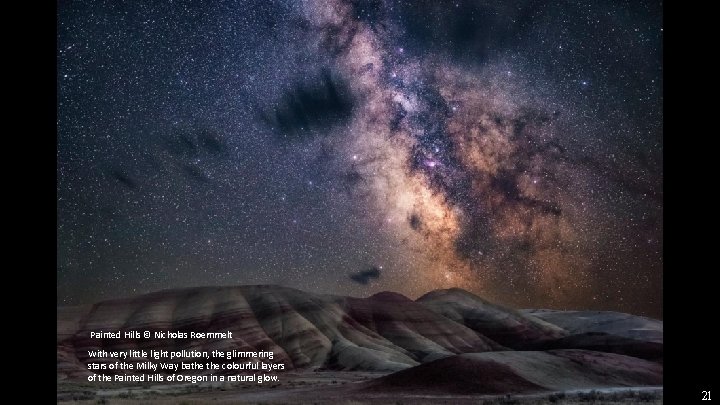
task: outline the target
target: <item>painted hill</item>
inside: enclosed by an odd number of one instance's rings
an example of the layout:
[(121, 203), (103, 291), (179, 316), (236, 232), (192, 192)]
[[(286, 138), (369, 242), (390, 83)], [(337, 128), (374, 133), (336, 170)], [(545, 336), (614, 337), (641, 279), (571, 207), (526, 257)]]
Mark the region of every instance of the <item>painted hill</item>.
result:
[(645, 317), (610, 311), (564, 311), (528, 309), (530, 310), (521, 310), (522, 313), (550, 323), (566, 330), (572, 334), (603, 333), (640, 341), (663, 343), (663, 322), (658, 320)]
[(536, 317), (526, 315), (520, 312), (493, 304), (467, 291), (457, 288), (438, 290), (427, 293), (416, 300), (433, 311), (468, 327), (485, 336), (503, 345), (516, 350), (529, 349), (537, 346), (543, 342), (559, 339), (567, 335), (567, 331), (560, 327)]
[(610, 311), (565, 311), (543, 310), (522, 310), (524, 314), (547, 322), (562, 328), (567, 331), (568, 335), (562, 338), (542, 343), (538, 348), (545, 349), (573, 348), (578, 349), (596, 350), (632, 356), (657, 362), (663, 362), (663, 322), (655, 319)]
[[(309, 293), (290, 288), (270, 285), (224, 287), (203, 287), (167, 290), (124, 299), (103, 301), (89, 306), (58, 308), (57, 371), (59, 379), (81, 378), (87, 375), (88, 349), (118, 350), (133, 349), (274, 351), (276, 362), (281, 362), (290, 370), (382, 371), (393, 374), (367, 389), (385, 390), (403, 386), (404, 381), (437, 381), (438, 388), (443, 385), (437, 366), (484, 371), (479, 376), (474, 370), (465, 373), (486, 388), (475, 388), (463, 382), (473, 392), (504, 391), (503, 380), (522, 390), (550, 389), (556, 386), (537, 376), (554, 375), (558, 378), (557, 386), (580, 384), (571, 378), (577, 370), (585, 370), (577, 376), (591, 386), (607, 384), (657, 384), (662, 378), (662, 322), (625, 314), (514, 310), (490, 303), (464, 290), (456, 289), (433, 291), (414, 301), (398, 293), (385, 292), (362, 298)], [(92, 339), (89, 332), (132, 331), (233, 332), (233, 339)], [(454, 392), (453, 381), (444, 388)], [(611, 380), (617, 374), (622, 381)]]
[(394, 391), (433, 394), (517, 394), (608, 387), (649, 386), (661, 386), (663, 382), (663, 368), (660, 364), (617, 354), (580, 350), (558, 350), (554, 351), (510, 351), (461, 354), (427, 363), (382, 377), (365, 384), (364, 389), (368, 391), (390, 392)]

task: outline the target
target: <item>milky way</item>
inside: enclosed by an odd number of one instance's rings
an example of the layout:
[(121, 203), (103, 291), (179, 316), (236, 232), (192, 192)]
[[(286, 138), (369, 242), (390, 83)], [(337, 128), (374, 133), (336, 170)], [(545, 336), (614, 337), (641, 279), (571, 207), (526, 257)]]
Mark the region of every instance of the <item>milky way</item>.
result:
[(123, 7), (102, 2), (74, 3), (61, 7), (59, 19), (59, 183), (58, 302), (71, 303), (185, 285), (277, 283), (315, 291), (359, 295), (390, 289), (415, 297), (435, 288), (461, 287), (508, 306), (613, 309), (662, 316), (662, 117), (661, 8), (652, 2), (628, 6), (587, 3), (550, 5), (540, 2), (432, 2), (308, 0), (300, 2), (220, 2), (204, 8), (189, 2), (164, 11), (152, 6)]

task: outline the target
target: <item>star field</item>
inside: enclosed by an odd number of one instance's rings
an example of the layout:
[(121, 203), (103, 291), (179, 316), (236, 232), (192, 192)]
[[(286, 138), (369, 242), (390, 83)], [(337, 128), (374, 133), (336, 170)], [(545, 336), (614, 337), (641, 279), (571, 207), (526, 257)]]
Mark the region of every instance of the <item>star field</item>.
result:
[(516, 307), (608, 309), (662, 317), (663, 164), (662, 85), (662, 4), (651, 2), (599, 4), (590, 1), (550, 4), (534, 1), (517, 2), (352, 0), (244, 1), (124, 4), (108, 1), (70, 1), (58, 5), (57, 79), (58, 83), (58, 304), (75, 304), (175, 287), (202, 285), (279, 284), (311, 291), (362, 296), (389, 289), (414, 298), (436, 288), (462, 287), (493, 301)]

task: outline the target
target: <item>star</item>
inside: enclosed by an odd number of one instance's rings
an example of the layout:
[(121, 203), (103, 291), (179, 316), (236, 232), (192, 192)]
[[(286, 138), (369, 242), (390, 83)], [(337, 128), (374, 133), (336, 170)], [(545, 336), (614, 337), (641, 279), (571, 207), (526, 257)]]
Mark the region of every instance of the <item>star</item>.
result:
[[(57, 263), (58, 303), (77, 304), (176, 287), (281, 282), (309, 291), (356, 296), (392, 289), (413, 299), (433, 289), (459, 287), (508, 306), (615, 310), (662, 317), (663, 143), (662, 34), (662, 6), (645, 4), (641, 13), (623, 2), (541, 7), (520, 3), (510, 7), (474, 2), (453, 2), (454, 7), (438, 7), (432, 2), (360, 2), (348, 0), (307, 0), (290, 6), (282, 1), (241, 2), (235, 7), (207, 0), (189, 8), (176, 4), (132, 3), (119, 12), (109, 3), (92, 0), (86, 3), (58, 2), (57, 59)], [(381, 275), (364, 285), (347, 276), (370, 269)]]

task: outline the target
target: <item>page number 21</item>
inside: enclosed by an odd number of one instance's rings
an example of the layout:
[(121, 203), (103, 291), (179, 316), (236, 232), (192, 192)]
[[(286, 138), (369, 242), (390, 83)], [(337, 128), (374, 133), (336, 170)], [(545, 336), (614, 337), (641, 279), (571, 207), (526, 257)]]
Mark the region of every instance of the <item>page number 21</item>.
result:
[(710, 401), (711, 399), (710, 392), (709, 390), (707, 391), (702, 391), (703, 395), (702, 400), (705, 401)]

